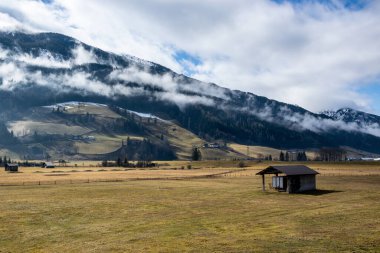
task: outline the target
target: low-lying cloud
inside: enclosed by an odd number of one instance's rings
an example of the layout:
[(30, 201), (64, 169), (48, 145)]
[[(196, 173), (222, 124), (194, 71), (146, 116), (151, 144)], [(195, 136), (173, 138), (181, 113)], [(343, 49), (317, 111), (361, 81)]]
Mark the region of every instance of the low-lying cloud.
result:
[[(95, 78), (90, 74), (81, 70), (72, 71), (73, 67), (85, 64), (94, 63), (106, 63), (102, 60), (97, 59), (94, 53), (85, 49), (82, 45), (79, 45), (71, 51), (73, 56), (70, 60), (64, 60), (61, 55), (54, 55), (46, 51), (40, 51), (39, 55), (33, 55), (26, 53), (16, 53), (5, 50), (0, 50), (0, 72), (1, 82), (0, 89), (5, 90), (13, 90), (19, 86), (32, 84), (47, 87), (57, 90), (59, 92), (78, 92), (82, 94), (95, 94), (113, 98), (124, 96), (146, 95), (159, 100), (172, 102), (182, 108), (189, 104), (196, 104), (213, 105), (215, 101), (203, 95), (215, 94), (222, 96), (222, 89), (218, 88), (212, 88), (207, 92), (202, 86), (200, 82), (195, 81), (185, 84), (182, 78), (174, 77), (170, 74), (159, 75), (150, 74), (147, 68), (151, 65), (145, 65), (146, 69), (141, 70), (137, 67), (136, 62), (132, 62), (131, 67), (124, 69), (112, 64), (112, 60), (108, 63), (116, 69), (107, 77), (110, 83), (106, 83)], [(57, 68), (67, 70), (62, 73), (56, 74), (57, 73), (43, 74), (40, 70), (34, 71), (28, 70), (28, 66), (47, 67), (52, 69)], [(143, 87), (130, 87), (125, 83), (135, 83), (160, 88), (160, 90), (151, 92), (146, 91)], [(191, 91), (200, 93), (195, 95), (188, 95), (181, 93), (181, 89)]]
[(71, 52), (72, 56), (69, 60), (65, 60), (63, 56), (59, 54), (53, 54), (49, 51), (41, 49), (37, 55), (35, 54), (28, 53), (12, 52), (8, 50), (0, 48), (0, 60), (16, 62), (23, 64), (34, 66), (50, 68), (60, 68), (69, 69), (77, 65), (80, 65), (92, 63), (98, 63), (100, 62), (92, 51), (86, 50), (82, 44), (78, 42), (78, 44)]
[(164, 90), (171, 93), (176, 93), (184, 91), (187, 92), (192, 92), (204, 95), (209, 96), (217, 97), (223, 99), (227, 99), (227, 95), (225, 93), (226, 90), (220, 87), (216, 86), (209, 85), (198, 81), (189, 79), (187, 80), (182, 76), (175, 76), (171, 73), (167, 73), (162, 75), (154, 75), (150, 73), (148, 68), (141, 70), (133, 66), (125, 69), (117, 69), (112, 72), (109, 77), (112, 80), (116, 80), (129, 82), (143, 84), (147, 84)]
[(258, 117), (263, 120), (285, 126), (289, 128), (294, 130), (303, 131), (308, 130), (317, 133), (325, 133), (334, 130), (339, 130), (351, 132), (360, 132), (380, 137), (380, 125), (376, 123), (363, 124), (363, 122), (346, 122), (340, 119), (336, 119), (328, 118), (306, 112), (305, 114), (298, 113), (293, 111), (286, 106), (282, 106), (278, 111), (274, 111), (270, 105), (268, 105), (263, 108), (259, 110), (252, 108), (244, 108), (243, 110), (248, 113), (252, 114)]
[[(127, 68), (122, 68), (112, 63), (112, 59), (107, 63), (112, 66), (113, 70), (104, 81), (99, 80), (86, 71), (72, 70), (72, 68), (83, 64), (103, 62), (93, 52), (86, 49), (80, 43), (72, 52), (72, 58), (64, 60), (62, 56), (45, 51), (41, 51), (39, 55), (33, 55), (26, 53), (18, 53), (0, 50), (0, 89), (10, 91), (23, 86), (32, 84), (50, 88), (62, 93), (69, 92), (75, 92), (85, 95), (95, 94), (115, 99), (121, 96), (133, 96), (142, 95), (163, 101), (169, 101), (177, 105), (181, 108), (194, 104), (200, 104), (208, 106), (224, 106), (221, 102), (216, 103), (215, 99), (225, 102), (225, 110), (235, 110), (255, 115), (261, 119), (266, 121), (280, 124), (292, 129), (300, 131), (308, 130), (319, 133), (327, 132), (333, 130), (339, 130), (368, 133), (380, 137), (380, 126), (377, 124), (361, 125), (355, 122), (347, 123), (343, 121), (320, 117), (309, 113), (303, 114), (294, 112), (285, 105), (275, 112), (271, 103), (260, 109), (253, 107), (255, 97), (248, 98), (247, 108), (233, 108), (227, 105), (230, 98), (225, 89), (214, 85), (201, 82), (170, 73), (161, 75), (149, 73), (151, 64), (141, 65), (129, 58), (132, 64)], [(38, 70), (31, 71), (28, 66), (48, 67), (52, 69), (57, 68), (65, 70), (56, 73), (44, 74)], [(155, 91), (148, 91), (142, 87), (145, 85), (153, 87)], [(126, 85), (132, 83), (141, 85), (137, 87)]]

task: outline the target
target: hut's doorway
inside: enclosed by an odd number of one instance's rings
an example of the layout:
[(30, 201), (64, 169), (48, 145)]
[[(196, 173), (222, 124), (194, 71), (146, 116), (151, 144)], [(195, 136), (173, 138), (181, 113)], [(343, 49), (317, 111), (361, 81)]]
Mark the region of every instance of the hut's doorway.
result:
[(291, 193), (295, 193), (299, 191), (301, 185), (300, 182), (300, 177), (298, 176), (291, 176), (293, 177), (289, 177), (289, 187), (288, 192)]

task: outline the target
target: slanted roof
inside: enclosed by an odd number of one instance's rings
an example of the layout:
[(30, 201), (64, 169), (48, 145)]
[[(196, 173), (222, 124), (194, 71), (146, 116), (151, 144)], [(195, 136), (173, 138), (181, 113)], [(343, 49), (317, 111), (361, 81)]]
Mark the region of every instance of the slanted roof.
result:
[(273, 174), (280, 174), (282, 173), (289, 176), (296, 175), (314, 175), (319, 174), (318, 172), (306, 166), (302, 165), (292, 165), (290, 166), (270, 166), (267, 168), (257, 173), (256, 175)]
[(14, 167), (18, 166), (18, 164), (14, 164), (8, 163), (5, 165), (9, 167)]

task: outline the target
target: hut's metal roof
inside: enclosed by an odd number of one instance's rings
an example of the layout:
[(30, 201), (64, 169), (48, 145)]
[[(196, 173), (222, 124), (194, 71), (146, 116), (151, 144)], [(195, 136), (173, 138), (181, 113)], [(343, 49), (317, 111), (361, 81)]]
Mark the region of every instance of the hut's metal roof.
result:
[(17, 164), (7, 163), (6, 166), (11, 167), (15, 167), (19, 165)]
[(281, 173), (285, 174), (289, 176), (296, 175), (314, 175), (319, 174), (318, 172), (306, 166), (302, 165), (292, 165), (288, 166), (270, 166), (267, 168), (257, 173), (256, 175), (272, 174), (276, 174), (276, 173), (280, 174)]

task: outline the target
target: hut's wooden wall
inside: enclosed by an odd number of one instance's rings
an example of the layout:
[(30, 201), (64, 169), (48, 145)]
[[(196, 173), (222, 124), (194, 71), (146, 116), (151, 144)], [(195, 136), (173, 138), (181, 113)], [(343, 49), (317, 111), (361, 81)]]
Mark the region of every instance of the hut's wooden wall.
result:
[(313, 190), (317, 189), (316, 188), (316, 176), (314, 175), (301, 175), (300, 178), (300, 187), (299, 192)]
[(316, 176), (314, 175), (299, 175), (297, 176), (287, 176), (288, 180), (287, 191), (289, 193), (294, 193), (308, 191), (317, 189), (316, 188)]

